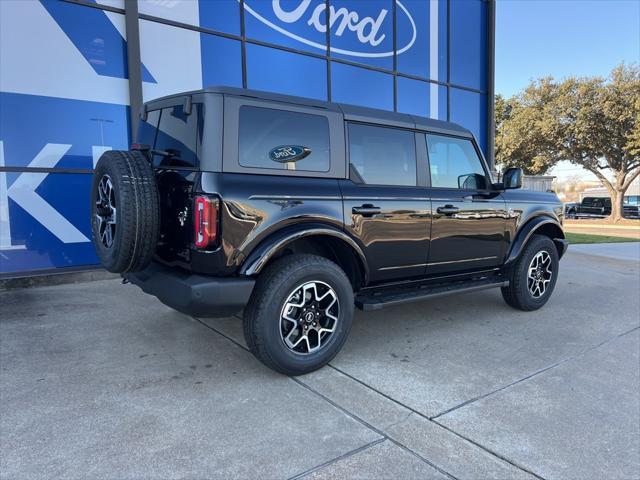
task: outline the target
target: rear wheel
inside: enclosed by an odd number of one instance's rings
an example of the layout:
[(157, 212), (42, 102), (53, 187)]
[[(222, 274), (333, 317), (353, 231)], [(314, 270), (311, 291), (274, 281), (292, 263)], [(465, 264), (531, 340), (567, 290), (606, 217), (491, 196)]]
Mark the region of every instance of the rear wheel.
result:
[(107, 270), (117, 273), (135, 272), (146, 268), (151, 261), (158, 241), (160, 220), (158, 191), (152, 167), (143, 155), (136, 151), (107, 151), (100, 158), (95, 169), (91, 193), (91, 221), (94, 247), (101, 263)]
[(536, 310), (544, 305), (549, 299), (554, 289), (558, 275), (559, 267), (558, 253), (554, 242), (548, 237), (540, 235), (534, 235), (527, 244), (509, 273), (509, 286), (502, 288), (502, 295), (507, 304), (515, 308), (526, 311)]
[(285, 375), (298, 375), (310, 372), (324, 366), (337, 354), (346, 340), (351, 327), (354, 305), (352, 286), (343, 271), (334, 263), (323, 257), (305, 254), (286, 256), (273, 263), (260, 275), (243, 317), (245, 339), (252, 353), (267, 366)]

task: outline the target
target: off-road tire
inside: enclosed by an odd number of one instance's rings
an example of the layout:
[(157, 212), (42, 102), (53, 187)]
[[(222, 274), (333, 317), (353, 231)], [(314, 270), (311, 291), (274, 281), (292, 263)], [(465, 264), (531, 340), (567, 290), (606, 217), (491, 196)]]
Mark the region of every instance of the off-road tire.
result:
[[(541, 235), (533, 235), (507, 274), (509, 281), (509, 285), (501, 289), (502, 295), (506, 303), (514, 308), (525, 311), (532, 311), (541, 308), (549, 299), (554, 289), (558, 277), (559, 269), (559, 259), (556, 245), (549, 237)], [(535, 255), (540, 251), (545, 251), (549, 253), (551, 260), (552, 276), (544, 294), (537, 298), (530, 293), (528, 283), (528, 269)]]
[[(266, 268), (259, 276), (247, 306), (244, 311), (243, 322), (245, 340), (251, 352), (266, 366), (280, 373), (291, 376), (305, 374), (320, 368), (332, 360), (342, 347), (348, 336), (351, 327), (354, 309), (354, 299), (352, 285), (342, 269), (333, 262), (323, 257), (309, 254), (293, 254), (280, 258)], [(327, 344), (318, 351), (303, 356), (292, 352), (285, 344), (280, 333), (280, 314), (289, 294), (297, 286), (308, 281), (320, 281), (329, 285), (335, 292), (338, 298), (339, 308), (337, 327)]]
[[(152, 167), (142, 153), (137, 151), (106, 151), (100, 158), (96, 166), (92, 184), (91, 197), (91, 221), (93, 241), (97, 255), (101, 263), (108, 271), (116, 273), (136, 272), (145, 269), (151, 261), (157, 245), (160, 227), (160, 216), (159, 195)], [(112, 245), (108, 247), (101, 241), (97, 216), (98, 185), (105, 174), (109, 177), (114, 189), (117, 214), (115, 232)]]

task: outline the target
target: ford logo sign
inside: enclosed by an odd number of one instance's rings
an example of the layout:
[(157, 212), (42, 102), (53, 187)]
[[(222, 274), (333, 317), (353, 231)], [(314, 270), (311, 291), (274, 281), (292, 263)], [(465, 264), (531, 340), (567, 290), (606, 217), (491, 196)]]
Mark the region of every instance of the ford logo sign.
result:
[[(393, 21), (391, 13), (386, 9), (381, 9), (377, 15), (371, 16), (363, 16), (356, 11), (351, 11), (344, 7), (336, 9), (333, 5), (329, 5), (330, 20), (329, 29), (333, 35), (340, 37), (345, 34), (352, 34), (365, 48), (361, 50), (348, 50), (331, 46), (331, 52), (355, 57), (381, 58), (394, 56), (393, 48), (388, 47), (383, 51), (366, 51), (367, 45), (371, 49), (380, 45), (385, 40), (386, 34), (379, 32), (383, 23)], [(325, 0), (315, 0), (315, 5), (311, 7), (312, 0), (300, 0), (296, 7), (292, 9), (283, 8), (280, 0), (272, 0), (271, 5), (275, 18), (285, 24), (292, 24), (300, 21), (321, 33), (325, 33), (327, 29), (326, 20), (326, 10), (327, 6)], [(244, 9), (259, 21), (276, 31), (303, 44), (325, 51), (327, 46), (294, 33), (268, 19), (249, 5), (249, 0), (244, 0)], [(398, 42), (397, 53), (402, 54), (412, 47), (416, 40), (417, 32), (415, 23), (410, 13), (400, 0), (396, 2), (398, 15), (405, 15), (411, 26), (411, 37), (405, 42)], [(388, 40), (386, 44), (392, 43)], [(255, 5), (260, 4), (259, 0)]]
[(303, 146), (295, 145), (284, 145), (273, 148), (269, 153), (269, 158), (274, 161), (282, 163), (293, 162), (301, 160), (308, 156), (311, 152), (311, 149)]

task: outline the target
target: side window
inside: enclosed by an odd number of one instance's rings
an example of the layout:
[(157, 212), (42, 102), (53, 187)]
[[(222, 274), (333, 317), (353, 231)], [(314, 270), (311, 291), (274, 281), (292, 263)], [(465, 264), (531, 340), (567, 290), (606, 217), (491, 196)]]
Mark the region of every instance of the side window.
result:
[(416, 186), (417, 180), (416, 154), (414, 132), (392, 128), (355, 124), (348, 124), (350, 162), (357, 171), (366, 184), (385, 185)]
[(150, 146), (152, 149), (154, 146), (156, 134), (160, 117), (160, 109), (147, 112), (147, 120), (140, 119), (137, 132), (137, 143)]
[(328, 119), (324, 116), (251, 106), (241, 106), (239, 113), (239, 162), (241, 166), (277, 170), (291, 170), (321, 172), (330, 171), (330, 139)]
[(481, 161), (473, 145), (470, 140), (431, 134), (426, 134), (432, 187), (438, 187), (468, 189), (483, 189), (487, 188), (486, 174)]
[(184, 113), (182, 104), (161, 109), (159, 127), (155, 144), (155, 150), (169, 152), (168, 156), (154, 154), (154, 165), (162, 167), (182, 167), (197, 168), (199, 164), (199, 157), (202, 141), (203, 117), (204, 109), (202, 103), (193, 103), (190, 116)]

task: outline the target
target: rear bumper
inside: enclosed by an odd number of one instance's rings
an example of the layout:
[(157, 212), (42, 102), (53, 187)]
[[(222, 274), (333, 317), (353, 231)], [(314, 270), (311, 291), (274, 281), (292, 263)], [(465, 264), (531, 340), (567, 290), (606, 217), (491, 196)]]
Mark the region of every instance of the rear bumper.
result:
[(148, 268), (140, 272), (123, 274), (123, 277), (139, 287), (145, 292), (155, 296), (163, 303), (185, 314), (200, 317), (225, 317), (236, 313), (245, 308), (253, 289), (256, 280), (246, 277), (241, 278), (231, 277), (214, 277), (191, 274), (185, 271), (169, 268), (153, 262)]

